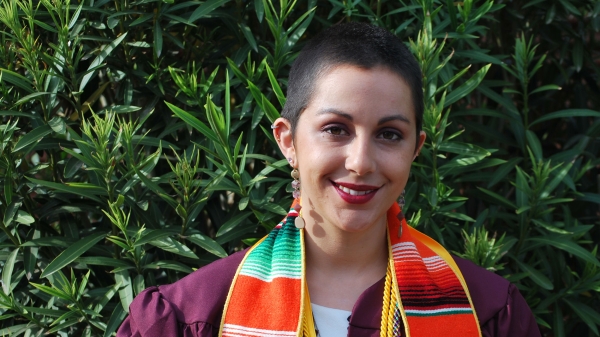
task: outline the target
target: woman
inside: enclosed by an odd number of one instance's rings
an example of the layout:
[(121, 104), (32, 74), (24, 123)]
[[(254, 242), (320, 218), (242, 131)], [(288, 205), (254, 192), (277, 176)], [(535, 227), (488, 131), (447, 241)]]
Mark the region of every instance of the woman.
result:
[(350, 336), (540, 336), (533, 315), (518, 290), (504, 279), (461, 259), (452, 257), (436, 242), (406, 225), (396, 201), (405, 187), (411, 166), (426, 138), (421, 128), (423, 112), (421, 73), (415, 60), (402, 42), (385, 30), (364, 24), (352, 23), (331, 27), (306, 45), (293, 65), (288, 84), (288, 98), (281, 117), (271, 126), (279, 147), (293, 168), (294, 203), (287, 217), (262, 241), (250, 249), (208, 265), (174, 284), (146, 289), (132, 303), (129, 315), (116, 336), (245, 336), (286, 337), (303, 335), (327, 337)]

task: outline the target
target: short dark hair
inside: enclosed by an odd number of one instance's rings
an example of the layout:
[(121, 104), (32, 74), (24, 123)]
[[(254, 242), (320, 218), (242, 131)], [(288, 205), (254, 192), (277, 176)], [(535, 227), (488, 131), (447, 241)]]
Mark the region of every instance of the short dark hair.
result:
[(411, 91), (416, 122), (417, 136), (417, 143), (422, 124), (424, 110), (422, 84), (422, 74), (419, 66), (412, 54), (400, 39), (385, 29), (364, 23), (351, 22), (332, 26), (319, 34), (306, 44), (293, 64), (289, 75), (287, 93), (287, 99), (281, 115), (290, 121), (293, 133), (300, 115), (309, 103), (316, 86), (316, 81), (323, 75), (336, 66), (347, 64), (366, 69), (371, 69), (378, 66), (383, 66), (394, 72), (406, 81)]

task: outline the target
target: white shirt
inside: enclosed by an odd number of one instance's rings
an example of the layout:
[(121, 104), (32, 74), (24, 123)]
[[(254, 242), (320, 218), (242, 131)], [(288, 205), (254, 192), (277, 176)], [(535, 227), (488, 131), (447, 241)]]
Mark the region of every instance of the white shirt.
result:
[(330, 308), (311, 303), (316, 330), (320, 333), (316, 337), (347, 337), (348, 333), (349, 322), (348, 318), (351, 316), (351, 311), (349, 311), (338, 309)]

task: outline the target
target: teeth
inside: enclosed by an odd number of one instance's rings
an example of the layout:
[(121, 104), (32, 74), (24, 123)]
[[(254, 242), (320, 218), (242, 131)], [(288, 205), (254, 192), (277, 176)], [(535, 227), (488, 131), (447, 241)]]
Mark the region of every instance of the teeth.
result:
[(346, 193), (347, 193), (354, 196), (359, 195), (364, 195), (372, 192), (374, 190), (358, 191), (354, 190), (341, 186), (342, 185), (337, 185), (338, 188)]

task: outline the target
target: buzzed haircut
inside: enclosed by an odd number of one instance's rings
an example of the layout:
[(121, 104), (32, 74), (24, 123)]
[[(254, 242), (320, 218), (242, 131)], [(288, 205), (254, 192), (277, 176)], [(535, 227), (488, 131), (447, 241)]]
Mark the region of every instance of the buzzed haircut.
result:
[(400, 76), (408, 85), (411, 91), (412, 102), (415, 113), (417, 136), (417, 144), (422, 125), (424, 107), (422, 85), (422, 74), (418, 64), (413, 56), (401, 40), (385, 29), (365, 23), (352, 22), (335, 25), (325, 30), (310, 40), (302, 50), (292, 66), (289, 77), (287, 91), (287, 99), (281, 115), (289, 121), (294, 131), (301, 113), (307, 107), (316, 88), (316, 83), (319, 78), (335, 67), (341, 65), (351, 65), (366, 69), (371, 69), (377, 67), (384, 67)]

